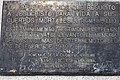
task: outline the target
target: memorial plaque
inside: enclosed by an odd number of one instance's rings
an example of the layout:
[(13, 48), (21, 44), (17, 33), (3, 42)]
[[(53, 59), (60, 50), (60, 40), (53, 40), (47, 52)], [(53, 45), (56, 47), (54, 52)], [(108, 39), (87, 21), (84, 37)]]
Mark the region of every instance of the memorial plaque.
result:
[(0, 74), (29, 74), (63, 74), (63, 75), (67, 74), (71, 74), (75, 75), (80, 74), (80, 75), (95, 74), (120, 74), (120, 13), (120, 2), (101, 2), (91, 1), (69, 0), (43, 0), (45, 1), (39, 0), (24, 0), (20, 1), (3, 1), (2, 20), (1, 32), (0, 61)]

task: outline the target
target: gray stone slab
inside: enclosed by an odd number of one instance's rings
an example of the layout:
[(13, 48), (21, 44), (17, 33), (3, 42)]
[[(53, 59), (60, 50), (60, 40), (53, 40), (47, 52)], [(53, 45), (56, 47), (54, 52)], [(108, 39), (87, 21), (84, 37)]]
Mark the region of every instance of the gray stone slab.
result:
[(83, 75), (92, 74), (119, 74), (120, 68), (120, 25), (120, 16), (119, 12), (120, 8), (120, 2), (108, 2), (76, 1), (66, 1), (68, 0), (60, 1), (51, 1), (46, 1), (3, 1), (2, 20), (1, 36), (0, 57), (0, 74), (13, 74), (11, 73), (20, 74), (28, 74), (32, 73), (37, 74), (71, 74), (75, 75), (79, 74)]

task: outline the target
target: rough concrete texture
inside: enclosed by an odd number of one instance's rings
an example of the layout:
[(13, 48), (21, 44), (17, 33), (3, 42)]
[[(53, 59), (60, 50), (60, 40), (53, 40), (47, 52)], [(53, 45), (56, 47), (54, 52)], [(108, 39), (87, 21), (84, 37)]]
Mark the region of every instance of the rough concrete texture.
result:
[(8, 76), (6, 77), (5, 75), (4, 77), (0, 77), (0, 80), (64, 80), (62, 79), (67, 80), (120, 80), (120, 76), (31, 76), (27, 77), (29, 76), (23, 76), (25, 77), (21, 76), (14, 76), (10, 77), (12, 76)]
[[(67, 80), (120, 80), (120, 76), (0, 76), (0, 80), (64, 80), (62, 79)], [(0, 0), (0, 17), (1, 19), (2, 7), (2, 1), (4, 0)], [(0, 21), (0, 23), (1, 23), (1, 22)], [(0, 30), (0, 32), (1, 32), (1, 31)]]

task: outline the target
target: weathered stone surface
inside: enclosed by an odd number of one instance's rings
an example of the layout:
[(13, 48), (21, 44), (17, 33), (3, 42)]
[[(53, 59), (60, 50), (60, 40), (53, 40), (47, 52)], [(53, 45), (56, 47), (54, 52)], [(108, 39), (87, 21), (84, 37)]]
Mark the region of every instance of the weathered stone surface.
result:
[(119, 25), (120, 19), (119, 20), (120, 15), (119, 12), (120, 2), (91, 2), (69, 1), (37, 1), (35, 2), (31, 1), (27, 2), (11, 1), (4, 1), (3, 5), (2, 28), (1, 38), (0, 73), (6, 72), (7, 73), (15, 72), (19, 74), (30, 73), (49, 73), (47, 74), (56, 73), (62, 74), (69, 73), (78, 73), (82, 74), (95, 73), (103, 73), (101, 74), (108, 73), (112, 74), (115, 73), (119, 73), (120, 63), (120, 44), (119, 46), (120, 40), (120, 29)]

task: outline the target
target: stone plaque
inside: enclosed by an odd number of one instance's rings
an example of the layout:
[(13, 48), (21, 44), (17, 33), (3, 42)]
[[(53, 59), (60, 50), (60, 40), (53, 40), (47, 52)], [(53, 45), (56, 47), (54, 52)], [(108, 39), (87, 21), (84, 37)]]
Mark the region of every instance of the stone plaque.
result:
[(57, 0), (45, 0), (43, 1), (39, 0), (29, 1), (25, 0), (23, 1), (3, 1), (2, 19), (1, 36), (0, 67), (0, 74), (14, 74), (42, 74), (77, 74), (83, 75), (92, 74), (120, 74), (120, 13), (120, 2), (97, 2), (93, 1), (65, 0), (61, 1)]

